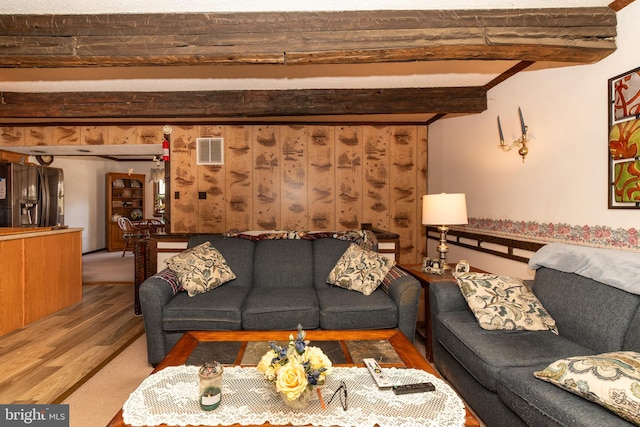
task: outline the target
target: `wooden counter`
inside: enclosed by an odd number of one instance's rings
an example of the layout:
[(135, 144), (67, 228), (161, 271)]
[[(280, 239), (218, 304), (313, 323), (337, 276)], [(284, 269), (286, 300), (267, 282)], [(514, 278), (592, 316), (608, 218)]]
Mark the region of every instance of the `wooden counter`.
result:
[(0, 228), (0, 336), (25, 326), (32, 322), (82, 300), (82, 249), (81, 228), (67, 228), (57, 229), (48, 227), (38, 228)]

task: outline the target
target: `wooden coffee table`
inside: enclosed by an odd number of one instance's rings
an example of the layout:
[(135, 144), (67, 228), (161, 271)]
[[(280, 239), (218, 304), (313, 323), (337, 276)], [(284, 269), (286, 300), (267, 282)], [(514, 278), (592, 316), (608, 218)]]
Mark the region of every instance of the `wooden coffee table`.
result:
[[(440, 378), (440, 376), (402, 333), (397, 330), (345, 330), (341, 331), (309, 330), (305, 339), (312, 341), (314, 346), (320, 347), (332, 361), (334, 366), (363, 366), (362, 357), (376, 357), (382, 367), (400, 367), (421, 369)], [(204, 357), (236, 366), (249, 366), (256, 365), (264, 353), (264, 343), (272, 341), (286, 342), (291, 334), (295, 335), (295, 331), (199, 331), (185, 333), (179, 341), (155, 369), (154, 373), (169, 366), (177, 366), (185, 364), (200, 365)], [(123, 420), (123, 412), (121, 409), (108, 425), (110, 427), (121, 427), (126, 426)], [(466, 412), (465, 426), (481, 426), (478, 420), (465, 406)], [(230, 354), (229, 349), (237, 349), (230, 360), (223, 360), (214, 353), (217, 346), (225, 349), (218, 354), (222, 357)]]

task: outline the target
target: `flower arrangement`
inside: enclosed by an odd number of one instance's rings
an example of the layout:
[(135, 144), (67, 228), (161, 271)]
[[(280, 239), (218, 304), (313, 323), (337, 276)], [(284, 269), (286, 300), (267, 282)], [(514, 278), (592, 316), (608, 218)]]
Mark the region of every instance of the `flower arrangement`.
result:
[(285, 347), (281, 347), (272, 342), (271, 348), (262, 358), (257, 367), (258, 371), (262, 373), (267, 380), (275, 383), (276, 391), (290, 401), (297, 400), (306, 390), (312, 390), (314, 386), (323, 385), (326, 377), (331, 371), (332, 363), (319, 347), (308, 346), (309, 342), (305, 340), (306, 334), (303, 330), (301, 325), (298, 325), (297, 337), (289, 336), (289, 344)]

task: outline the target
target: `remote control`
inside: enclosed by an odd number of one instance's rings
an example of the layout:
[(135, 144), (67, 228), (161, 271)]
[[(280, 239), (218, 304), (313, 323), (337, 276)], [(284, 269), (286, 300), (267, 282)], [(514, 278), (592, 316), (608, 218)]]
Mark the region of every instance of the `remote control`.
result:
[(426, 382), (424, 383), (419, 383), (403, 385), (397, 385), (393, 386), (393, 390), (396, 395), (399, 395), (413, 393), (428, 392), (436, 390), (434, 386), (431, 382)]
[(389, 388), (393, 386), (393, 384), (390, 379), (387, 378), (382, 371), (382, 369), (376, 360), (372, 358), (364, 358), (363, 361), (373, 378), (379, 388)]

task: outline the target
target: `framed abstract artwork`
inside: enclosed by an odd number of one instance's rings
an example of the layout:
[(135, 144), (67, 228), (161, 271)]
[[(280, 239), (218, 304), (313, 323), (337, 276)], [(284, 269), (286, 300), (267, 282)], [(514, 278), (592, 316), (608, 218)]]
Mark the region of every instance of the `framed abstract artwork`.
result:
[(608, 82), (608, 91), (610, 104), (608, 126), (608, 184), (609, 188), (608, 203), (610, 209), (640, 209), (640, 67), (630, 71), (612, 78)]

